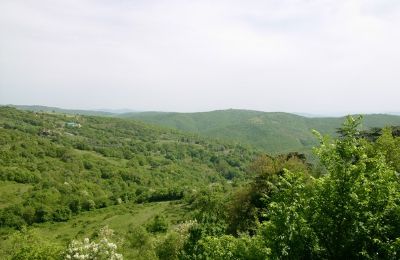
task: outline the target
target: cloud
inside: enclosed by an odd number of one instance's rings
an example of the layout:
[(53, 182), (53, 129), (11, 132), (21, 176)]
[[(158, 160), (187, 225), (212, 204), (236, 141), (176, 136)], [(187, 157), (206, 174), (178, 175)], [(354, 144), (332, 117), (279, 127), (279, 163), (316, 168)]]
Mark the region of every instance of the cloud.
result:
[(400, 77), (395, 68), (400, 59), (399, 47), (400, 4), (393, 0), (334, 0), (198, 1), (125, 1), (93, 0), (33, 1), (3, 0), (0, 6), (0, 103), (39, 104), (85, 108), (107, 107), (114, 108), (124, 107), (147, 110), (193, 111), (234, 107), (252, 109), (315, 112), (376, 112), (397, 110), (395, 96), (400, 93), (397, 87)]

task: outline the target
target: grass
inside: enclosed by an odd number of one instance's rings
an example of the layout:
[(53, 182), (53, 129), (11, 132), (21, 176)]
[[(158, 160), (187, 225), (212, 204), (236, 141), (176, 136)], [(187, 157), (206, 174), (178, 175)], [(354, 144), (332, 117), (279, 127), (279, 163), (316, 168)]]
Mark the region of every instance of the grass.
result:
[[(160, 202), (140, 204), (130, 203), (112, 206), (83, 213), (74, 217), (67, 222), (35, 224), (31, 227), (40, 237), (48, 241), (52, 241), (64, 247), (73, 239), (81, 239), (87, 237), (93, 237), (100, 228), (107, 226), (115, 231), (117, 237), (122, 238), (127, 234), (129, 230), (133, 230), (141, 226), (145, 227), (147, 223), (157, 215), (161, 215), (165, 216), (171, 227), (184, 220), (187, 212), (183, 203), (170, 201), (172, 202)], [(10, 234), (3, 234), (0, 238), (0, 259), (7, 259), (5, 254), (11, 245), (8, 239)], [(136, 249), (124, 248), (124, 254), (132, 255)]]
[(97, 231), (102, 227), (107, 226), (112, 229), (118, 234), (125, 234), (128, 226), (130, 228), (135, 228), (139, 226), (143, 226), (150, 220), (157, 215), (162, 215), (166, 216), (170, 223), (174, 224), (185, 215), (184, 205), (173, 202), (158, 202), (156, 203), (134, 204), (128, 204), (118, 205), (83, 213), (67, 222), (57, 223), (50, 223), (35, 225), (33, 226), (42, 236), (60, 241), (66, 242), (75, 238), (90, 237), (93, 233)]

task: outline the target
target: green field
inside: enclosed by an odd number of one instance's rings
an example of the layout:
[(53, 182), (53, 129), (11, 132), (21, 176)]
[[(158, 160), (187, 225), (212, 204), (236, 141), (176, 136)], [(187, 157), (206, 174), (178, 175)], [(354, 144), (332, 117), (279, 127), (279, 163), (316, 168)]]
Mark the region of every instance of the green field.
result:
[[(138, 204), (132, 203), (112, 206), (102, 209), (98, 209), (80, 214), (79, 216), (72, 217), (68, 222), (52, 223), (34, 224), (31, 228), (38, 236), (41, 239), (54, 242), (62, 247), (66, 247), (71, 240), (76, 239), (82, 239), (86, 237), (90, 238), (94, 236), (102, 227), (107, 226), (115, 231), (115, 235), (125, 241), (121, 243), (121, 249), (126, 259), (136, 258), (140, 256), (140, 252), (136, 249), (130, 246), (125, 237), (127, 233), (140, 227), (144, 227), (157, 215), (161, 215), (165, 216), (170, 226), (169, 228), (173, 229), (177, 223), (181, 222), (187, 218), (188, 212), (184, 204), (177, 202), (155, 202), (153, 203)], [(0, 244), (0, 259), (6, 259), (9, 254), (10, 242), (7, 238), (7, 235), (3, 235)]]

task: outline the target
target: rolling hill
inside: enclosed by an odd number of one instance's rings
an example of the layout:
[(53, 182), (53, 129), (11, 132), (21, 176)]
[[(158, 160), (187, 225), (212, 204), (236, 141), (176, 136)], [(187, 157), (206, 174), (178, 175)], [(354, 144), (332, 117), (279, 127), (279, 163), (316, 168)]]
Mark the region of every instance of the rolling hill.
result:
[[(11, 107), (0, 107), (0, 259), (6, 259), (12, 250), (13, 232), (26, 226), (33, 227), (46, 242), (50, 236), (55, 235), (56, 244), (64, 247), (75, 237), (90, 236), (103, 225), (109, 225), (122, 236), (126, 235), (128, 226), (144, 226), (158, 214), (166, 215), (170, 224), (183, 220), (183, 197), (189, 198), (199, 190), (206, 188), (231, 189), (236, 185), (248, 180), (247, 167), (259, 153), (240, 145), (221, 142), (171, 129), (149, 125), (136, 120), (49, 112), (36, 112), (19, 110)], [(128, 246), (125, 255), (133, 254), (135, 250)]]
[[(120, 113), (118, 109), (114, 112), (106, 110), (94, 110), (72, 109), (66, 109), (62, 108), (45, 106), (37, 105), (5, 105), (5, 106), (17, 108), (17, 109), (30, 111), (37, 112), (55, 113), (60, 114), (72, 114), (81, 115), (102, 116), (112, 116), (116, 114)], [(120, 110), (123, 111), (125, 110)]]
[[(231, 109), (206, 112), (188, 113), (164, 112), (143, 112), (113, 113), (109, 111), (72, 110), (52, 107), (38, 106), (14, 106), (23, 110), (80, 115), (90, 115), (136, 119), (154, 125), (171, 128), (200, 135), (204, 137), (215, 139), (219, 139), (225, 142), (234, 143), (238, 143), (255, 147), (272, 154), (284, 153), (297, 151), (309, 154), (312, 147), (316, 145), (317, 141), (311, 130), (315, 129), (323, 134), (335, 135), (337, 130), (344, 121), (344, 117), (309, 117), (295, 114), (279, 112), (267, 112), (248, 110)], [(391, 114), (369, 114), (364, 116), (363, 123), (364, 129), (375, 127), (383, 127), (389, 125), (400, 126), (400, 116)]]
[[(312, 133), (312, 128), (324, 134), (334, 135), (344, 121), (344, 117), (325, 117), (311, 118), (288, 113), (274, 112), (262, 112), (258, 111), (229, 109), (208, 112), (192, 113), (174, 113), (152, 112), (129, 113), (118, 115), (125, 118), (134, 118), (149, 123), (173, 128), (185, 131), (188, 131), (210, 137), (233, 141), (251, 145), (273, 154), (290, 152), (295, 151), (309, 153), (311, 148), (315, 145), (317, 141)], [(382, 127), (388, 125), (400, 125), (400, 116), (383, 114), (372, 114), (368, 115), (364, 115), (363, 126), (366, 129), (373, 127)]]
[[(0, 110), (0, 181), (4, 182), (3, 196), (15, 199), (14, 207), (19, 205), (24, 213), (27, 205), (31, 206), (32, 216), (28, 218), (21, 218), (21, 212), (14, 209), (7, 209), (8, 214), (17, 216), (8, 222), (0, 217), (0, 225), (14, 226), (59, 219), (55, 208), (64, 208), (70, 215), (72, 206), (77, 214), (83, 209), (100, 208), (126, 201), (147, 202), (180, 199), (182, 194), (198, 187), (215, 183), (226, 184), (228, 180), (244, 178), (247, 165), (258, 153), (242, 146), (205, 139), (195, 135), (182, 133), (175, 130), (151, 126), (144, 123), (126, 119), (76, 115), (69, 115), (24, 111), (2, 106)], [(9, 205), (9, 199), (0, 201), (0, 208), (6, 209)], [(18, 183), (13, 186), (8, 182)], [(77, 207), (71, 205), (78, 202)]]
[[(72, 240), (99, 239), (99, 232), (105, 227), (111, 227), (115, 232), (114, 240), (126, 259), (166, 259), (163, 252), (177, 252), (176, 245), (183, 251), (185, 244), (174, 240), (184, 226), (195, 228), (183, 232), (218, 232), (217, 236), (238, 219), (249, 219), (247, 213), (254, 211), (242, 210), (231, 205), (249, 205), (246, 199), (253, 199), (246, 190), (251, 183), (261, 184), (266, 183), (269, 191), (270, 182), (260, 182), (255, 173), (266, 174), (272, 169), (281, 175), (280, 165), (284, 163), (300, 171), (322, 176), (299, 157), (272, 157), (261, 156), (261, 151), (242, 144), (250, 144), (267, 150), (274, 146), (276, 154), (285, 151), (307, 151), (315, 140), (309, 130), (315, 128), (324, 133), (332, 133), (342, 122), (343, 118), (310, 118), (284, 113), (269, 113), (241, 110), (232, 110), (187, 114), (151, 112), (147, 113), (125, 114), (120, 119), (115, 114), (105, 117), (66, 113), (26, 111), (9, 107), (0, 107), (0, 259), (29, 259), (22, 254), (39, 251), (42, 256), (58, 251), (59, 260)], [(400, 117), (383, 115), (367, 115), (364, 121), (366, 127), (398, 124)], [(157, 126), (161, 122), (170, 128)], [(172, 128), (184, 129), (186, 133)], [(255, 241), (253, 236), (248, 242)]]

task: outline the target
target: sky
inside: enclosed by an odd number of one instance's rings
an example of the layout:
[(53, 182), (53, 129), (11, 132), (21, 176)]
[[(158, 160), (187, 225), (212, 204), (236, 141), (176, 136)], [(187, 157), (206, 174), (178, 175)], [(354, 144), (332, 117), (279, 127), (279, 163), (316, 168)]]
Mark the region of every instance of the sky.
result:
[(233, 108), (269, 111), (299, 112), (317, 114), (400, 112), (400, 0), (210, 0), (145, 0), (0, 0), (0, 104), (41, 105), (80, 109), (96, 109), (100, 108), (190, 112)]

